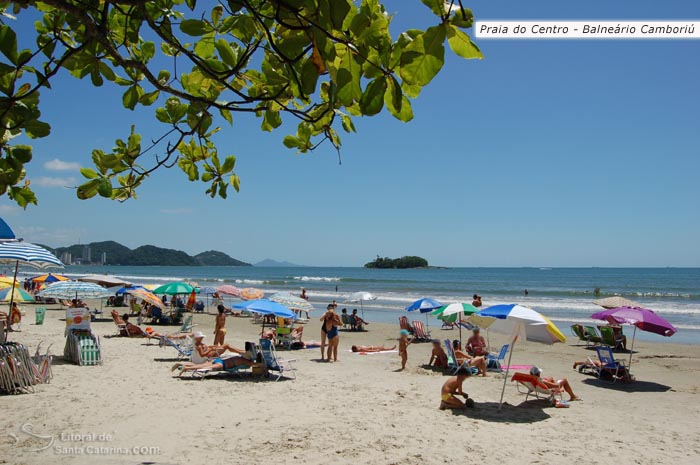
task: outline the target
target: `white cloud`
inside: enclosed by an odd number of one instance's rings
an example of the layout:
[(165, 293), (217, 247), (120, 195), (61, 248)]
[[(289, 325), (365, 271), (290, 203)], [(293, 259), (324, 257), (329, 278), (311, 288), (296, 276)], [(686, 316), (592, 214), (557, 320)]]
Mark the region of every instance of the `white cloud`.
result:
[(6, 205), (2, 204), (1, 206), (0, 204), (0, 215), (13, 215), (19, 212), (19, 208), (16, 207), (11, 205)]
[(46, 162), (43, 165), (44, 168), (51, 171), (78, 171), (81, 167), (79, 163), (75, 162), (67, 162), (56, 158)]
[(160, 213), (167, 214), (186, 214), (191, 213), (194, 211), (190, 208), (177, 208), (175, 209), (162, 209), (161, 208)]
[(41, 177), (33, 178), (31, 181), (32, 185), (36, 185), (42, 187), (47, 187), (51, 188), (56, 187), (71, 187), (75, 186), (75, 177), (49, 177), (43, 176)]

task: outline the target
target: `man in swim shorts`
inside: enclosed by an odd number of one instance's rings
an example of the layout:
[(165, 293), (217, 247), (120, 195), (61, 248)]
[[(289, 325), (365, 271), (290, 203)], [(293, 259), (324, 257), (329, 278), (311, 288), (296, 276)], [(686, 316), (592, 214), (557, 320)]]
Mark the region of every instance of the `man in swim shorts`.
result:
[[(462, 385), (465, 379), (471, 375), (470, 371), (466, 368), (460, 368), (457, 372), (455, 376), (450, 377), (443, 385), (441, 391), (441, 397), (440, 410), (451, 409), (463, 409), (467, 407), (474, 407), (474, 402), (462, 390)], [(466, 400), (463, 402), (457, 398), (457, 395), (463, 396)]]

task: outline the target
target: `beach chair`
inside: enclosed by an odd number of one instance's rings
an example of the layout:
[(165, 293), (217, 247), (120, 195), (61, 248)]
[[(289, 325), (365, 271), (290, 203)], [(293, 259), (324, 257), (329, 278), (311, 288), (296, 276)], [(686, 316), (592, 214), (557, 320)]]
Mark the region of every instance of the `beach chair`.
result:
[(191, 332), (195, 325), (196, 326), (193, 322), (193, 317), (194, 316), (190, 315), (188, 317), (184, 319), (181, 326), (178, 331), (178, 332), (183, 333), (187, 333)]
[(597, 330), (594, 326), (583, 326), (584, 331), (584, 335), (588, 340), (592, 344), (596, 345), (601, 343), (602, 339)]
[(343, 324), (343, 328), (346, 329), (351, 328), (349, 329), (354, 329), (354, 320), (350, 315), (346, 314), (341, 314), (341, 320)]
[(119, 335), (125, 337), (129, 337), (129, 334), (127, 328), (126, 322), (122, 319), (117, 310), (113, 310), (111, 313), (114, 322), (118, 329)]
[(81, 366), (90, 365), (102, 365), (102, 356), (100, 346), (99, 338), (93, 335), (90, 330), (80, 329), (70, 329), (67, 335), (66, 344), (64, 350), (64, 358), (73, 362)]
[(191, 359), (193, 350), (193, 341), (189, 337), (185, 338), (184, 343), (178, 343), (171, 339), (166, 336), (161, 336), (159, 339), (159, 346), (163, 348), (167, 347), (171, 347), (175, 349), (178, 353), (178, 360)]
[(413, 333), (416, 339), (420, 341), (431, 341), (430, 333), (425, 330), (420, 320), (413, 320)]
[(406, 316), (402, 316), (400, 317), (399, 318), (400, 328), (403, 329), (407, 330), (409, 333), (413, 334), (413, 329), (410, 324), (408, 319)]
[(560, 402), (562, 398), (562, 388), (550, 388), (541, 381), (539, 377), (529, 374), (516, 372), (510, 380), (517, 383), (518, 392), (526, 395), (526, 402), (529, 396), (533, 395), (538, 399), (546, 399), (550, 401), (555, 401), (558, 395)]
[(277, 357), (274, 346), (269, 339), (260, 339), (260, 352), (266, 364), (269, 371), (274, 371), (278, 373), (277, 376), (276, 381), (280, 379), (287, 372), (291, 372), (293, 379), (296, 379), (296, 370), (291, 363), (297, 361), (293, 359), (285, 360)]
[[(221, 370), (201, 369), (189, 372), (191, 378), (198, 378), (202, 380), (210, 374), (221, 375), (232, 375), (230, 374), (238, 375), (243, 371), (252, 369), (252, 367), (247, 365), (240, 365)], [(246, 352), (251, 352), (251, 359), (255, 360), (257, 356), (255, 346), (255, 344), (251, 342), (246, 342), (245, 345)], [(224, 360), (231, 357), (235, 357), (235, 354), (228, 357), (222, 356), (221, 359)]]
[(478, 369), (475, 367), (471, 367), (468, 365), (468, 361), (466, 361), (460, 366), (457, 361), (452, 343), (448, 338), (444, 342), (446, 348), (446, 352), (448, 357), (448, 367), (456, 373), (460, 367), (464, 367), (470, 370), (471, 374), (478, 374)]
[(505, 362), (505, 357), (507, 353), (509, 348), (509, 344), (504, 344), (501, 349), (499, 353), (495, 355), (489, 353), (487, 356), (487, 370), (492, 371), (503, 371), (502, 366), (502, 362)]
[(441, 330), (451, 330), (455, 328), (455, 323), (442, 320), (442, 323)]
[(604, 376), (609, 376), (611, 379), (611, 383), (615, 383), (617, 380), (634, 381), (634, 377), (629, 372), (623, 361), (615, 360), (611, 347), (596, 347), (596, 349), (601, 366), (596, 368), (598, 378), (600, 379)]
[(578, 324), (574, 324), (570, 327), (573, 335), (577, 337), (580, 341), (585, 342), (587, 346), (590, 342), (588, 338), (582, 325)]
[(599, 326), (600, 331), (602, 344), (613, 348), (613, 350), (619, 350), (623, 348), (623, 339), (621, 334), (619, 338), (615, 336), (613, 328), (608, 326)]

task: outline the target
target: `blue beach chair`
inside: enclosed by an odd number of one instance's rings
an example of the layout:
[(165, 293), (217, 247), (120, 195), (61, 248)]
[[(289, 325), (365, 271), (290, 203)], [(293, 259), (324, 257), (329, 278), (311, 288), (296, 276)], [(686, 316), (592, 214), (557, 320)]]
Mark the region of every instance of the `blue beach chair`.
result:
[(278, 373), (277, 376), (276, 381), (280, 379), (287, 372), (291, 372), (293, 379), (296, 379), (296, 368), (293, 367), (291, 363), (297, 361), (293, 359), (285, 360), (277, 357), (274, 346), (271, 340), (267, 339), (260, 339), (260, 352), (266, 364), (269, 371), (274, 371)]
[(622, 361), (615, 360), (612, 349), (609, 347), (601, 346), (596, 348), (601, 366), (597, 368), (597, 374), (599, 379), (604, 375), (610, 376), (612, 384), (618, 380), (622, 380), (630, 382), (635, 380), (634, 378), (629, 372), (627, 368)]
[(498, 355), (488, 354), (487, 359), (487, 370), (492, 371), (503, 371), (502, 366), (502, 362), (505, 362), (505, 357), (507, 353), (509, 348), (509, 344), (504, 344), (501, 349)]

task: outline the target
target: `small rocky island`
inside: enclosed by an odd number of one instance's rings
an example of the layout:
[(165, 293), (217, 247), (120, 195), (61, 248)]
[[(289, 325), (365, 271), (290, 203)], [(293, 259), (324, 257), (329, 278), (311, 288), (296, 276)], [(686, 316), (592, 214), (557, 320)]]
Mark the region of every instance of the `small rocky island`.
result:
[(426, 268), (429, 267), (428, 261), (422, 257), (414, 256), (406, 256), (399, 258), (390, 258), (377, 256), (376, 259), (364, 265), (365, 268), (392, 269)]

